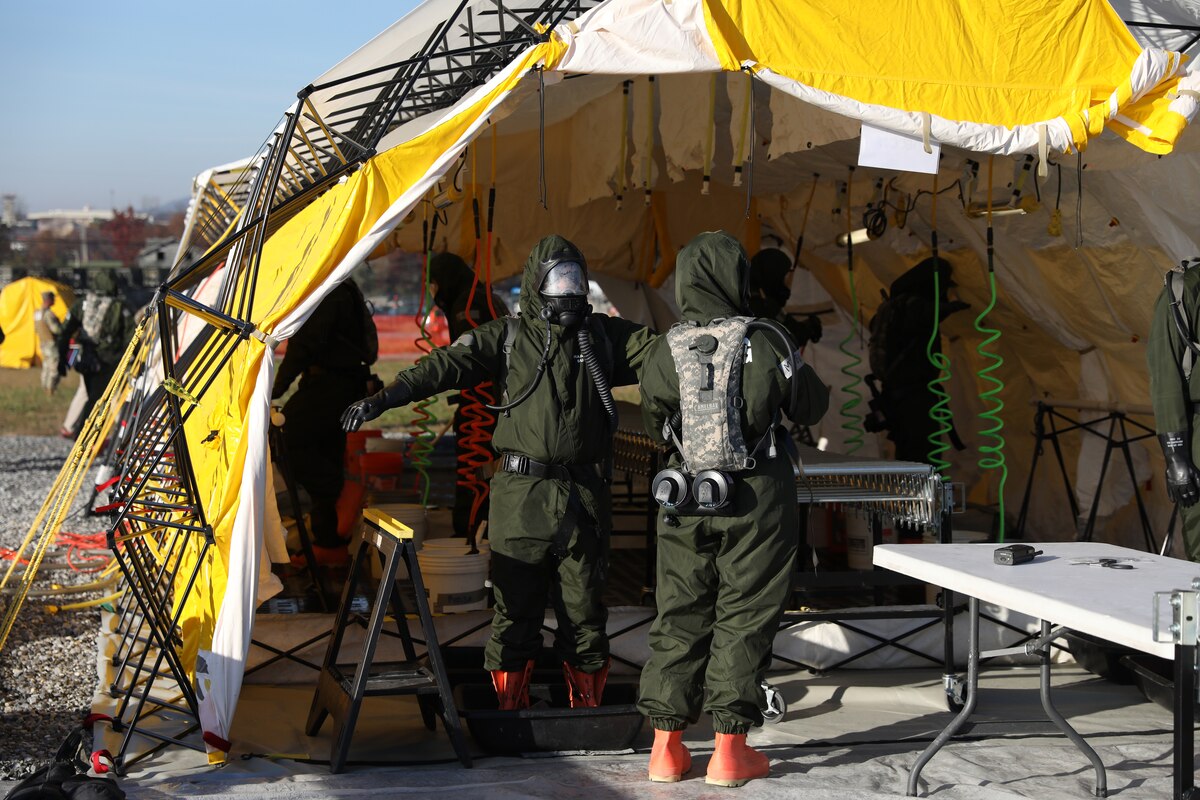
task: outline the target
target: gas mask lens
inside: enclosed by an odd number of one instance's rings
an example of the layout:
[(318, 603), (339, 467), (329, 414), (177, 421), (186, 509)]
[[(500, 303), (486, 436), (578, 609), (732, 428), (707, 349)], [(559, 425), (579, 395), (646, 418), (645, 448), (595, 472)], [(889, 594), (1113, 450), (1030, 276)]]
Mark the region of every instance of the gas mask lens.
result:
[(548, 272), (543, 281), (541, 292), (548, 297), (577, 296), (586, 296), (588, 292), (588, 286), (583, 265), (575, 261), (563, 261), (553, 266)]

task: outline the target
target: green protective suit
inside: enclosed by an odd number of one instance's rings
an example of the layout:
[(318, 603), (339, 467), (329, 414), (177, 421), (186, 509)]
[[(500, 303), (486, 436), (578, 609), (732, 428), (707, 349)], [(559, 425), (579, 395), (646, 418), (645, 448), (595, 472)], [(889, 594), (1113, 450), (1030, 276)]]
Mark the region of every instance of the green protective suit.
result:
[[(491, 479), (489, 523), (495, 608), (492, 635), (485, 649), (486, 670), (520, 670), (541, 648), (541, 628), (548, 599), (553, 601), (559, 625), (555, 645), (563, 660), (587, 674), (600, 670), (608, 660), (607, 611), (601, 601), (606, 578), (611, 512), (608, 466), (613, 450), (604, 407), (580, 358), (575, 333), (552, 324), (549, 364), (538, 386), (523, 403), (498, 417), (492, 444), (497, 453), (524, 455), (543, 463), (571, 467), (572, 481), (499, 471)], [(520, 295), (521, 316), (511, 346), (506, 376), (504, 350), (507, 322), (503, 319), (484, 323), (397, 375), (397, 381), (407, 385), (414, 401), (448, 390), (471, 387), (489, 379), (506, 388), (511, 399), (519, 397), (534, 379), (543, 350), (547, 323), (539, 317), (542, 307), (536, 284), (540, 262), (564, 248), (578, 249), (561, 237), (549, 236), (537, 243), (526, 263)], [(607, 371), (612, 386), (635, 384), (642, 359), (655, 336), (648, 328), (623, 319), (593, 313), (587, 325), (593, 332), (593, 347), (602, 362), (612, 360)]]
[(351, 279), (346, 279), (325, 297), (287, 344), (287, 350), (277, 370), (272, 392), (272, 398), (280, 398), (299, 376), (299, 386), (283, 407), (285, 422), (282, 430), (292, 477), (308, 492), (311, 499), (310, 526), (314, 544), (335, 549), (344, 545), (338, 534), (337, 501), (344, 487), (344, 459), (346, 435), (340, 424), (340, 414), (349, 404), (362, 395), (367, 384), (371, 355), (361, 345), (368, 312), (359, 290)]
[[(1151, 397), (1157, 433), (1186, 432), (1189, 436), (1193, 464), (1200, 465), (1200, 436), (1196, 436), (1197, 422), (1196, 414), (1200, 396), (1200, 362), (1194, 367), (1189, 378), (1185, 377), (1182, 365), (1185, 348), (1173, 317), (1168, 290), (1165, 286), (1156, 303), (1147, 350)], [(1200, 268), (1194, 267), (1183, 273), (1183, 311), (1195, 336), (1200, 334)], [(1190, 561), (1200, 561), (1200, 503), (1189, 507), (1179, 506), (1185, 552)]]
[[(731, 516), (679, 516), (663, 509), (658, 516), (657, 615), (649, 636), (651, 655), (642, 673), (639, 708), (659, 730), (679, 730), (696, 721), (702, 708), (711, 714), (716, 732), (739, 735), (760, 722), (765, 699), (760, 683), (769, 662), (772, 642), (788, 593), (798, 540), (798, 515), (793, 467), (782, 446), (774, 459), (760, 453), (754, 470), (739, 472)], [(758, 442), (782, 410), (797, 424), (817, 423), (828, 407), (828, 390), (807, 364), (796, 373), (799, 391), (793, 408), (791, 386), (780, 367), (782, 344), (765, 331), (753, 330), (749, 337), (751, 357), (743, 366), (742, 393), (745, 399), (742, 427), (748, 447)], [(676, 297), (684, 319), (706, 324), (713, 319), (745, 314), (747, 257), (738, 241), (724, 232), (701, 234), (682, 250), (677, 258)], [(640, 385), (646, 429), (656, 435), (679, 406), (679, 379), (666, 337), (661, 337), (647, 355)], [(670, 464), (679, 468), (682, 459), (675, 453)]]

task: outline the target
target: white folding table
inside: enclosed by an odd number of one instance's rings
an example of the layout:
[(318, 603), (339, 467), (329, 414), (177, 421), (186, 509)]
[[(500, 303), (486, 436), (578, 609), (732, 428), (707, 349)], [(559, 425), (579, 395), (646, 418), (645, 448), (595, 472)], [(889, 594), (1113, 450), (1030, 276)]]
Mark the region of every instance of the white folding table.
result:
[[(1174, 712), (1174, 796), (1180, 800), (1200, 796), (1194, 786), (1193, 730), (1195, 691), (1196, 637), (1176, 636), (1174, 641), (1155, 641), (1155, 594), (1193, 591), (1192, 581), (1200, 576), (1200, 564), (1107, 544), (1087, 542), (1036, 543), (1043, 554), (1025, 564), (1005, 566), (992, 562), (996, 544), (930, 544), (882, 545), (874, 547), (874, 564), (966, 596), (969, 610), (968, 670), (965, 703), (960, 712), (920, 756), (908, 775), (907, 794), (915, 797), (921, 768), (949, 741), (970, 716), (976, 706), (980, 658), (979, 641), (980, 602), (991, 603), (1041, 620), (1041, 635), (1020, 650), (1041, 655), (1041, 701), (1048, 716), (1090, 760), (1096, 772), (1096, 796), (1107, 796), (1104, 766), (1094, 751), (1054, 708), (1050, 698), (1050, 642), (1070, 629), (1174, 661), (1175, 687)], [(1110, 565), (1079, 562), (1113, 559)], [(1113, 568), (1123, 564), (1133, 569)]]

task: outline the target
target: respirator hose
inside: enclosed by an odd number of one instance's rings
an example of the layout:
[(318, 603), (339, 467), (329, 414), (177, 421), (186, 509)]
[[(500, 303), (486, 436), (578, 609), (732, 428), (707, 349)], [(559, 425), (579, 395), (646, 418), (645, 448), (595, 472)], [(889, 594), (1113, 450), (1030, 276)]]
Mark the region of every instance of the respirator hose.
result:
[(524, 402), (535, 390), (543, 376), (548, 365), (551, 343), (551, 334), (549, 322), (544, 320), (546, 331), (543, 352), (534, 377), (530, 384), (520, 395), (517, 399), (507, 404), (499, 405), (484, 404), (486, 408), (495, 411), (508, 411)]
[(577, 333), (577, 340), (581, 355), (601, 402), (604, 407), (610, 422), (610, 430), (616, 430), (618, 423), (618, 416), (608, 380), (596, 356), (592, 345), (590, 333), (586, 328), (581, 328)]

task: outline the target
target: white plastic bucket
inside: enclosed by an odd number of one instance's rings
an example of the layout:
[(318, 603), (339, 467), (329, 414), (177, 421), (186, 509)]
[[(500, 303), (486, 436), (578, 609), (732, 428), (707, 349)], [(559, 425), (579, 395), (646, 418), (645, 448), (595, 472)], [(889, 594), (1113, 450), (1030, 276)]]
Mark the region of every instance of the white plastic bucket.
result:
[[(421, 552), (456, 555), (464, 555), (469, 553), (469, 548), (464, 539), (457, 537), (449, 538), (425, 539), (421, 548)], [(479, 552), (490, 552), (490, 544), (486, 539), (477, 543), (476, 548)]]
[(461, 544), (461, 552), (448, 548), (430, 547), (428, 543), (417, 555), (422, 577), (433, 613), (452, 613), (487, 609), (487, 589), (485, 585), (491, 551), (484, 549), (473, 555), (467, 553), (465, 544)]
[(371, 506), (390, 516), (397, 521), (413, 530), (413, 540), (416, 547), (420, 548), (422, 543), (428, 535), (428, 525), (425, 506), (414, 503), (391, 503)]
[(852, 513), (847, 515), (846, 522), (846, 541), (847, 565), (850, 569), (859, 570), (872, 570), (873, 540), (870, 517)]

